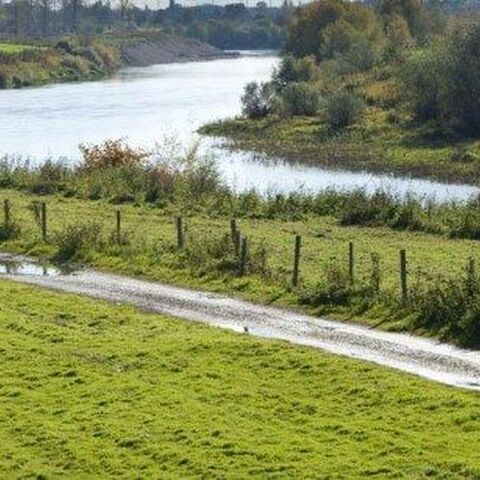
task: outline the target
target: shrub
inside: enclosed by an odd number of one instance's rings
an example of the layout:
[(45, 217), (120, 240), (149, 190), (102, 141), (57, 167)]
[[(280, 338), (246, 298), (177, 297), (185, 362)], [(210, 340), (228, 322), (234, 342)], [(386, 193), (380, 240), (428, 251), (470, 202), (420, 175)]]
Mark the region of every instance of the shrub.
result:
[(471, 258), (465, 266), (463, 277), (459, 279), (455, 279), (440, 277), (432, 278), (422, 281), (423, 285), (412, 292), (412, 304), (417, 313), (416, 326), (440, 332), (447, 338), (457, 338), (463, 345), (476, 346), (480, 343), (480, 279), (475, 262)]
[(120, 167), (137, 166), (145, 164), (150, 154), (143, 149), (130, 147), (125, 141), (121, 139), (115, 140), (108, 140), (101, 144), (97, 145), (87, 145), (83, 144), (79, 146), (83, 159), (81, 166), (85, 169), (100, 169)]
[(88, 223), (90, 224), (78, 225), (70, 225), (60, 232), (55, 234), (54, 238), (54, 242), (57, 247), (57, 254), (55, 255), (55, 259), (61, 262), (65, 262), (73, 260), (78, 260), (84, 257), (88, 251), (95, 248), (98, 244), (101, 231), (101, 225), (94, 223)]
[(242, 113), (249, 118), (254, 119), (264, 117), (270, 114), (274, 110), (275, 100), (275, 93), (272, 84), (268, 83), (264, 83), (260, 84), (256, 82), (250, 82), (245, 87), (244, 93), (241, 99), (242, 105)]
[(361, 71), (369, 70), (374, 66), (378, 59), (374, 45), (370, 42), (365, 33), (360, 31), (345, 19), (341, 19), (327, 27), (323, 34), (323, 45), (321, 50), (322, 58), (327, 59), (342, 59), (348, 64), (353, 66), (356, 70)]
[(282, 58), (281, 63), (278, 69), (275, 69), (272, 78), (272, 82), (276, 90), (280, 91), (292, 83), (297, 83), (310, 82), (319, 76), (319, 69), (313, 56), (309, 56), (297, 59), (291, 55), (287, 55)]
[(47, 195), (55, 193), (63, 189), (68, 181), (71, 177), (71, 169), (61, 162), (56, 162), (48, 160), (37, 169), (37, 174), (30, 187), (30, 191), (35, 194), (42, 195)]
[(348, 305), (352, 300), (352, 298), (355, 294), (355, 289), (350, 280), (347, 270), (341, 266), (335, 259), (330, 259), (325, 268), (323, 280), (318, 283), (315, 287), (306, 290), (301, 296), (300, 300), (303, 304), (315, 306), (337, 305), (341, 306)]
[(407, 85), (406, 92), (406, 97), (413, 111), (418, 118), (425, 119), (439, 119), (446, 114), (448, 89), (446, 88), (445, 79), (448, 75), (446, 67), (446, 61), (445, 54), (441, 48), (430, 47), (425, 49), (417, 51), (411, 55), (403, 70), (403, 77)]
[(339, 90), (329, 97), (326, 104), (326, 119), (329, 126), (334, 129), (342, 129), (356, 123), (362, 115), (365, 109), (365, 103), (362, 97), (353, 92), (345, 90)]
[(318, 90), (312, 85), (308, 83), (292, 83), (283, 90), (281, 96), (283, 113), (288, 116), (313, 116), (318, 112), (320, 104), (320, 95)]
[(21, 233), (21, 229), (19, 225), (14, 222), (10, 221), (11, 222), (0, 224), (0, 242), (3, 242), (14, 239), (19, 237)]

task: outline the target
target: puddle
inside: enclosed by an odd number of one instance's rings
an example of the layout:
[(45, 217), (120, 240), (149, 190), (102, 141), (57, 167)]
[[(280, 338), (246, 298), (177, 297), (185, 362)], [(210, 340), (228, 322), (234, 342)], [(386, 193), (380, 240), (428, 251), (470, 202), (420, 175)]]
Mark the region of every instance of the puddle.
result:
[(62, 268), (48, 264), (24, 261), (4, 260), (0, 260), (0, 274), (23, 276), (58, 276), (72, 273), (73, 269)]

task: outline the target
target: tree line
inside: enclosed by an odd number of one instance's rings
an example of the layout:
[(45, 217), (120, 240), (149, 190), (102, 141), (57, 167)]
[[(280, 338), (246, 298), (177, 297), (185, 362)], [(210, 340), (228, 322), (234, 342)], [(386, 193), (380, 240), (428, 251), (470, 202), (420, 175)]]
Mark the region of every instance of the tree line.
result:
[(141, 8), (130, 0), (98, 0), (92, 3), (84, 0), (13, 0), (6, 2), (0, 0), (0, 36), (11, 39), (35, 37), (39, 38), (50, 37), (67, 33), (92, 35), (114, 30), (133, 30), (151, 28), (159, 28), (167, 32), (191, 36), (223, 48), (278, 48), (283, 44), (286, 21), (293, 8), (287, 3), (281, 8), (271, 7), (261, 1), (254, 7), (248, 8), (242, 3), (235, 3), (222, 6), (207, 4), (195, 7), (184, 7), (172, 1), (167, 9), (153, 9), (146, 6)]

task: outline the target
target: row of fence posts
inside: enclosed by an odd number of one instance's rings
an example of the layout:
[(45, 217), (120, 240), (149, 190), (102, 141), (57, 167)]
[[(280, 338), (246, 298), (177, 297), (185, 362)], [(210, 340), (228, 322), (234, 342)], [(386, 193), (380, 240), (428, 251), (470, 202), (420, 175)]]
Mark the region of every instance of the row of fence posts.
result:
[[(237, 272), (239, 276), (244, 276), (247, 268), (249, 243), (247, 237), (243, 236), (235, 218), (230, 221), (231, 238), (238, 261)], [(297, 288), (300, 284), (300, 280), (302, 241), (302, 235), (296, 235), (294, 245), (293, 266), (291, 283), (292, 287)], [(404, 306), (408, 301), (408, 283), (407, 252), (403, 248), (400, 252), (400, 275), (401, 301)], [(184, 249), (186, 244), (185, 229), (185, 225), (183, 217), (176, 217), (175, 222), (178, 249)], [(348, 271), (351, 284), (355, 283), (355, 250), (353, 242), (349, 242), (348, 251)], [(41, 202), (40, 207), (40, 223), (41, 233), (43, 241), (47, 241), (47, 206), (45, 202)], [(120, 210), (116, 210), (116, 228), (115, 232), (118, 243), (121, 243), (122, 233), (122, 215)], [(7, 198), (4, 202), (4, 224), (8, 226), (11, 222), (11, 203)]]
[[(238, 275), (242, 276), (246, 273), (246, 269), (248, 257), (248, 239), (242, 235), (235, 218), (230, 220), (231, 238), (235, 248), (235, 252), (238, 259)], [(301, 260), (302, 238), (301, 234), (295, 236), (293, 263), (292, 278), (292, 287), (297, 288), (300, 284), (300, 272)], [(408, 302), (407, 257), (406, 249), (400, 250), (400, 271), (401, 301), (405, 306)], [(348, 269), (350, 281), (353, 285), (355, 282), (355, 250), (353, 242), (349, 242), (348, 257)], [(185, 240), (184, 223), (182, 217), (176, 218), (177, 238), (177, 245), (179, 249), (185, 248)], [(378, 291), (380, 287), (379, 282), (377, 278), (375, 289)]]

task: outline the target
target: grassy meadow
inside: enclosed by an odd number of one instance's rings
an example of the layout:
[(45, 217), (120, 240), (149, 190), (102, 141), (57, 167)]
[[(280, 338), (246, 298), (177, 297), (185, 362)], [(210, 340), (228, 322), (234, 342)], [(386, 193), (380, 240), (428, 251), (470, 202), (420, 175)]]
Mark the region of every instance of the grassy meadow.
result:
[(0, 467), (3, 478), (183, 478), (346, 478), (396, 478), (477, 479), (480, 475), (480, 456), (475, 447), (480, 440), (480, 395), (436, 384), (370, 364), (280, 342), (259, 340), (247, 336), (149, 314), (124, 306), (116, 306), (75, 296), (58, 294), (1, 280), (0, 328), (1, 374), (0, 397)]
[[(164, 209), (146, 204), (127, 204), (118, 206), (102, 200), (94, 201), (58, 196), (36, 196), (14, 191), (3, 191), (0, 200), (9, 199), (11, 203), (11, 217), (21, 230), (20, 234), (1, 243), (1, 250), (91, 264), (99, 268), (129, 275), (232, 294), (259, 302), (292, 307), (301, 306), (309, 311), (362, 322), (393, 330), (414, 330), (429, 334), (441, 334), (441, 330), (424, 329), (411, 320), (414, 316), (408, 308), (401, 308), (400, 300), (399, 251), (406, 248), (408, 257), (409, 285), (413, 292), (422, 288), (423, 283), (440, 275), (453, 281), (462, 278), (469, 258), (480, 261), (480, 253), (476, 240), (451, 239), (444, 236), (405, 231), (397, 231), (383, 227), (343, 227), (333, 217), (306, 215), (299, 220), (242, 218), (238, 224), (242, 234), (249, 239), (250, 264), (244, 277), (237, 275), (238, 261), (229, 238), (230, 224), (228, 217), (214, 217), (197, 213), (185, 217), (186, 248), (178, 250), (175, 217), (180, 213), (172, 206)], [(349, 256), (349, 242), (353, 242), (355, 249), (355, 283), (360, 287), (353, 299), (337, 298), (335, 288), (344, 289)], [(299, 288), (291, 288), (295, 235), (302, 235), (301, 284)], [(44, 243), (34, 206), (39, 200), (47, 203), (48, 239)], [(371, 294), (362, 290), (372, 282), (373, 257), (378, 258), (378, 281), (381, 291), (370, 301), (363, 300)], [(121, 241), (116, 238), (116, 210), (122, 212)], [(310, 300), (326, 287), (328, 297), (316, 302)]]

